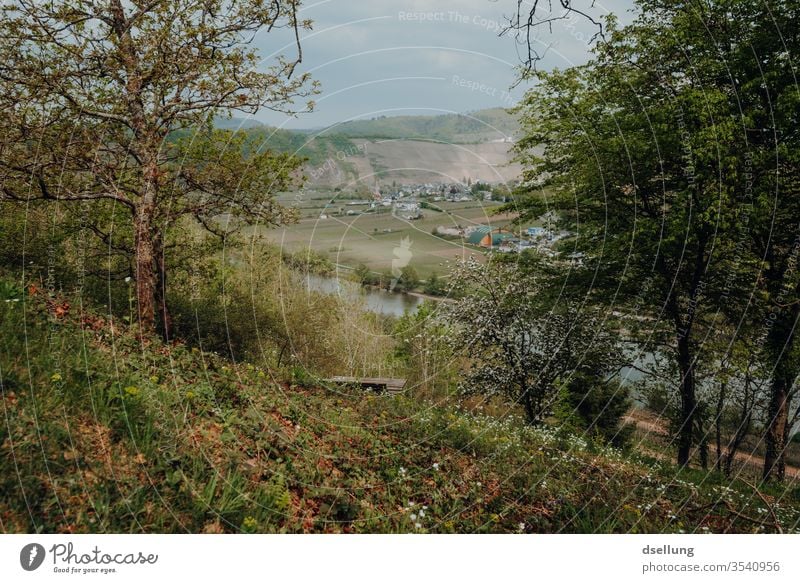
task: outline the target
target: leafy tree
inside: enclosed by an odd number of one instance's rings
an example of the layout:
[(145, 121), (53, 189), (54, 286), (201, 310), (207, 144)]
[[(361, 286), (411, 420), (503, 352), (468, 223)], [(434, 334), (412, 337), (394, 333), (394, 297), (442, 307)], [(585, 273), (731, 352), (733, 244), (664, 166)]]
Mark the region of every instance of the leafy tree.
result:
[(434, 271), (426, 281), (424, 287), (424, 293), (434, 296), (442, 295), (446, 289), (446, 285), (438, 275)]
[(625, 424), (623, 419), (631, 406), (628, 389), (621, 385), (618, 378), (604, 379), (579, 373), (572, 376), (564, 385), (556, 411), (556, 415), (562, 426), (584, 432), (589, 436), (604, 443), (608, 443), (620, 448), (626, 445), (633, 431), (633, 425)]
[[(671, 355), (677, 364), (678, 424), (678, 463), (688, 464), (691, 449), (705, 438), (698, 412), (710, 404), (698, 400), (699, 379), (718, 366), (726, 348), (705, 342), (708, 333), (729, 319), (737, 330), (757, 330), (753, 324), (773, 312), (776, 323), (766, 336), (761, 357), (776, 364), (769, 428), (767, 462), (780, 470), (792, 383), (798, 372), (792, 329), (798, 315), (791, 300), (785, 304), (769, 298), (793, 299), (796, 293), (790, 238), (798, 220), (794, 155), (788, 146), (796, 133), (789, 128), (790, 111), (796, 111), (796, 93), (779, 63), (786, 55), (774, 27), (790, 26), (788, 18), (797, 12), (797, 2), (782, 2), (780, 22), (773, 21), (770, 9), (743, 1), (685, 2), (674, 0), (640, 0), (638, 17), (631, 25), (619, 30), (613, 18), (606, 21), (605, 36), (595, 48), (595, 59), (586, 66), (537, 75), (541, 84), (529, 93), (522, 107), (526, 135), (517, 148), (527, 168), (522, 193), (523, 219), (535, 218), (546, 208), (558, 208), (563, 226), (578, 233), (576, 246), (586, 253), (588, 269), (573, 278), (573, 290), (597, 302), (626, 305), (625, 327), (643, 333), (639, 338)], [(773, 99), (785, 128), (777, 147), (762, 129), (770, 128), (768, 101)], [(765, 61), (776, 66), (767, 91), (761, 80), (765, 63), (753, 59), (753, 46), (767, 49)], [(768, 167), (779, 153), (780, 169)], [(775, 196), (779, 174), (782, 196)]]
[(561, 387), (578, 376), (602, 383), (621, 368), (622, 357), (612, 337), (603, 329), (600, 321), (592, 315), (583, 314), (570, 304), (559, 309), (548, 309), (550, 302), (541, 302), (541, 287), (513, 263), (500, 261), (482, 265), (471, 259), (457, 266), (452, 276), (454, 287), (462, 294), (461, 299), (450, 307), (449, 314), (455, 329), (452, 339), (455, 351), (463, 354), (470, 360), (470, 369), (462, 385), (464, 392), (488, 395), (500, 394), (522, 405), (529, 423), (539, 423), (552, 412), (557, 403)]
[[(528, 217), (542, 207), (536, 188), (547, 187), (554, 196), (548, 207), (560, 207), (564, 223), (580, 233), (579, 242), (594, 262), (590, 293), (602, 301), (631, 302), (652, 318), (646, 337), (664, 344), (679, 366), (679, 463), (686, 464), (693, 444), (704, 446), (704, 418), (710, 419), (709, 403), (698, 400), (698, 372), (718, 368), (728, 357), (724, 343), (705, 343), (706, 334), (727, 319), (733, 330), (755, 336), (747, 361), (770, 380), (766, 417), (764, 479), (783, 478), (787, 437), (800, 417), (796, 395), (800, 356), (795, 333), (800, 312), (800, 277), (796, 268), (798, 251), (796, 231), (800, 215), (797, 115), (800, 98), (790, 63), (798, 51), (798, 36), (789, 33), (800, 14), (800, 4), (795, 0), (767, 4), (735, 0), (701, 2), (673, 0), (639, 0), (637, 20), (620, 31), (609, 18), (595, 50), (595, 60), (586, 66), (539, 76), (542, 85), (530, 93), (523, 107), (527, 135), (518, 148), (527, 164), (526, 183)], [(753, 404), (748, 396), (741, 412), (746, 423)], [(526, 32), (531, 26), (519, 19), (511, 29)], [(535, 148), (544, 144), (545, 153), (538, 157)], [(716, 415), (727, 408), (717, 400)], [(535, 63), (537, 55), (529, 53), (528, 66)]]
[[(157, 310), (165, 313), (166, 259), (168, 248), (181, 242), (175, 231), (191, 221), (221, 238), (245, 224), (281, 224), (293, 216), (276, 204), (273, 194), (289, 187), (297, 177), (298, 161), (291, 156), (263, 151), (245, 135), (205, 128), (215, 117), (237, 111), (252, 115), (264, 107), (282, 111), (295, 111), (293, 100), (313, 92), (306, 75), (293, 75), (302, 55), (298, 43), (296, 59), (279, 58), (267, 71), (257, 71), (261, 58), (250, 45), (256, 32), (287, 27), (296, 33), (310, 24), (297, 18), (298, 2), (249, 0), (239, 2), (178, 0), (139, 2), (73, 0), (64, 4), (22, 0), (4, 6), (0, 29), (0, 108), (4, 122), (0, 131), (0, 181), (3, 200), (26, 203), (33, 199), (84, 204), (87, 227), (132, 259), (138, 314), (142, 331), (154, 330)], [(113, 229), (107, 219), (113, 212), (117, 219)]]
[(420, 280), (417, 272), (415, 268), (410, 266), (403, 267), (396, 287), (400, 291), (404, 292), (411, 291), (417, 288)]
[(439, 312), (437, 302), (426, 301), (415, 311), (404, 314), (397, 322), (394, 329), (394, 335), (397, 341), (396, 355), (406, 364), (406, 377), (415, 394), (421, 396), (446, 396), (451, 387), (455, 385), (456, 372), (454, 355), (449, 340), (450, 328)]
[(359, 283), (363, 285), (373, 285), (376, 279), (376, 278), (371, 271), (365, 264), (361, 263), (354, 270), (354, 274)]

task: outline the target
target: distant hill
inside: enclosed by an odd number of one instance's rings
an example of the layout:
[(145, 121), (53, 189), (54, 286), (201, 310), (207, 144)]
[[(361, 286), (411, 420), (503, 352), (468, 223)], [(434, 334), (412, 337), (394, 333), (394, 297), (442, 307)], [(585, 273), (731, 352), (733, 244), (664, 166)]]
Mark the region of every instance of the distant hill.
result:
[(232, 129), (234, 130), (243, 129), (262, 128), (266, 126), (257, 120), (234, 117), (227, 118), (218, 117), (214, 121), (214, 126), (220, 129)]
[(346, 122), (320, 130), (288, 130), (272, 128), (254, 121), (236, 118), (216, 121), (216, 126), (227, 129), (240, 129), (260, 136), (269, 148), (307, 158), (306, 171), (311, 183), (320, 186), (337, 186), (365, 180), (371, 188), (375, 181), (396, 181), (400, 183), (453, 182), (468, 179), (492, 183), (505, 182), (516, 179), (520, 173), (519, 165), (511, 163), (510, 146), (519, 129), (518, 121), (505, 110), (497, 108), (468, 113), (431, 116), (399, 116)]
[(371, 119), (349, 121), (326, 128), (322, 133), (331, 134), (335, 133), (355, 138), (407, 139), (441, 141), (448, 143), (471, 144), (512, 138), (518, 133), (519, 125), (518, 120), (504, 109), (495, 108), (460, 114), (401, 116), (383, 116)]

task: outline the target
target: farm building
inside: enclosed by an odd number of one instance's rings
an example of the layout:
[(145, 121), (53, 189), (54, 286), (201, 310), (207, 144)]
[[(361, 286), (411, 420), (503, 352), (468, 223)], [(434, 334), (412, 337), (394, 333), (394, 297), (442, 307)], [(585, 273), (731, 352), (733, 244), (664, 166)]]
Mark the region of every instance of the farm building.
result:
[(503, 241), (515, 237), (512, 233), (504, 231), (500, 229), (493, 229), (488, 226), (481, 226), (472, 231), (467, 237), (467, 243), (487, 248), (499, 246)]

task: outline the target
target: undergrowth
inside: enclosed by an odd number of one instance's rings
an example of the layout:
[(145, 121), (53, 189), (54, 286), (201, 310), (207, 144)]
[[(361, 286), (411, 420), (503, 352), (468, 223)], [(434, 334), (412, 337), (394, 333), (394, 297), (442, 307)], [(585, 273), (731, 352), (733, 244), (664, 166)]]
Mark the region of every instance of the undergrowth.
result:
[(395, 398), (303, 380), (302, 386), (273, 377), (270, 371), (183, 346), (140, 340), (135, 329), (36, 290), (21, 290), (4, 281), (0, 287), (0, 382), (2, 401), (0, 432), (0, 530), (7, 532), (752, 532), (797, 531), (800, 490), (775, 486), (759, 493), (745, 483), (724, 481), (719, 475), (685, 470), (643, 456), (600, 447), (556, 428), (533, 428), (512, 416), (497, 418), (400, 396)]

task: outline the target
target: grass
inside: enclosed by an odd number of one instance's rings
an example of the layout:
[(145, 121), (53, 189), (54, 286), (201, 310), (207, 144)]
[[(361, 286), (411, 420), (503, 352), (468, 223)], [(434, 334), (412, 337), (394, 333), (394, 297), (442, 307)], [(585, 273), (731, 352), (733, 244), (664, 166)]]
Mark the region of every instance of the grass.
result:
[(581, 438), (552, 428), (531, 428), (514, 416), (493, 417), (476, 410), (415, 400), (412, 395), (390, 398), (350, 389), (327, 387), (302, 374), (295, 384), (273, 377), (270, 371), (177, 345), (138, 341), (135, 330), (61, 297), (23, 291), (7, 283), (0, 287), (0, 369), (2, 422), (0, 426), (0, 530), (7, 532), (749, 532), (775, 531), (777, 519), (784, 531), (798, 530), (798, 489), (766, 488), (763, 499), (746, 484), (695, 471), (678, 471), (666, 462), (597, 447)]
[[(409, 263), (424, 280), (435, 272), (441, 275), (447, 270), (446, 265), (473, 255), (480, 256), (484, 252), (460, 241), (434, 236), (431, 232), (438, 226), (452, 227), (459, 225), (487, 224), (498, 227), (508, 225), (510, 217), (493, 215), (493, 210), (498, 207), (498, 203), (435, 203), (447, 212), (423, 210), (424, 218), (412, 221), (403, 220), (388, 213), (368, 214), (317, 219), (323, 207), (312, 201), (303, 209), (305, 218), (298, 223), (281, 229), (263, 230), (263, 234), (273, 242), (292, 251), (310, 248), (326, 255), (333, 262), (350, 267), (363, 263), (374, 271), (390, 271), (395, 256), (394, 251), (405, 237), (410, 238), (412, 256)], [(343, 202), (342, 207), (348, 208)]]

